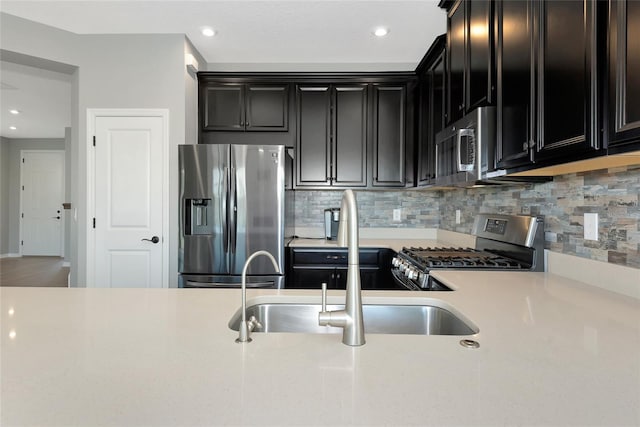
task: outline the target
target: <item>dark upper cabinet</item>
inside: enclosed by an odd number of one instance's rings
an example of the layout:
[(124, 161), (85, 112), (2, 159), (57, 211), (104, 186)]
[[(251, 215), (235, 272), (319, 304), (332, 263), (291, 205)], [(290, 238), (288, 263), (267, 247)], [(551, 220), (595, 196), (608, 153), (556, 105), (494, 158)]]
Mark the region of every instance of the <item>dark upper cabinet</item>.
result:
[(297, 128), (296, 149), (296, 186), (330, 186), (331, 145), (331, 124), (330, 111), (331, 101), (329, 84), (321, 86), (297, 86), (296, 91)]
[(403, 84), (392, 85), (378, 84), (373, 84), (373, 118), (372, 122), (373, 136), (372, 144), (373, 158), (373, 172), (372, 186), (392, 187), (396, 186), (401, 187), (406, 185), (406, 174), (405, 169), (407, 142), (407, 86)]
[(367, 84), (354, 84), (352, 85), (298, 85), (296, 89), (297, 119), (297, 163), (296, 186), (301, 187), (355, 187), (367, 185)]
[(494, 76), (494, 54), (493, 1), (487, 0), (467, 0), (466, 4), (467, 26), (467, 64), (465, 75), (466, 79), (465, 86), (465, 111), (470, 111), (479, 106), (492, 104), (495, 87)]
[(531, 151), (534, 146), (533, 124), (536, 119), (534, 113), (535, 108), (534, 77), (534, 30), (533, 3), (529, 1), (497, 0), (496, 5), (496, 21), (497, 103), (497, 135), (496, 162), (498, 168), (511, 168), (532, 164)]
[(358, 84), (356, 85), (345, 85), (335, 86), (333, 93), (332, 128), (333, 132), (332, 155), (332, 185), (345, 187), (366, 186), (367, 182), (367, 99), (368, 84)]
[(418, 67), (417, 71), (419, 78), (419, 104), (418, 113), (419, 121), (417, 152), (417, 185), (422, 186), (430, 184), (435, 177), (435, 135), (444, 128), (445, 120), (445, 72), (446, 50), (446, 35), (442, 35), (436, 39)]
[(640, 2), (632, 0), (609, 0), (608, 42), (607, 47), (608, 58), (607, 77), (608, 104), (605, 110), (606, 129), (609, 151), (615, 153), (640, 149)]
[(534, 160), (543, 162), (550, 159), (577, 160), (595, 155), (602, 148), (598, 115), (597, 27), (596, 10), (599, 2), (568, 0), (546, 0), (534, 3), (538, 9), (539, 28), (537, 66), (537, 145), (534, 155)]
[(447, 123), (454, 122), (463, 116), (464, 112), (464, 107), (465, 57), (466, 23), (465, 18), (465, 2), (461, 0), (454, 4), (448, 15), (447, 30), (448, 59), (447, 76), (447, 88), (448, 92), (447, 111)]
[(466, 113), (481, 105), (493, 105), (494, 99), (495, 83), (493, 9), (493, 2), (489, 0), (457, 0), (449, 10), (447, 21), (447, 91), (447, 124), (456, 121)]
[(200, 98), (201, 130), (206, 131), (288, 131), (288, 84), (236, 83), (214, 82), (207, 82), (200, 85)]

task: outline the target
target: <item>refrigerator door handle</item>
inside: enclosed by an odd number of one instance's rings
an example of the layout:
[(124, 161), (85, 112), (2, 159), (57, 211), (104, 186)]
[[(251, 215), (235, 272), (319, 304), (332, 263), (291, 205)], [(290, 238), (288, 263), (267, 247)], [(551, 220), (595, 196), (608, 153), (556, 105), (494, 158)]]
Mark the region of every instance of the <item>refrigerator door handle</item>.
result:
[(231, 205), (230, 214), (230, 232), (231, 236), (230, 241), (231, 249), (231, 253), (235, 254), (236, 250), (237, 228), (237, 198), (236, 175), (236, 168), (231, 166), (230, 180), (231, 184), (230, 196), (232, 201)]
[(224, 193), (221, 199), (222, 205), (222, 220), (223, 244), (224, 252), (227, 253), (228, 251), (228, 226), (229, 213), (228, 209), (229, 205), (229, 168), (225, 166), (223, 177), (223, 185), (222, 185)]

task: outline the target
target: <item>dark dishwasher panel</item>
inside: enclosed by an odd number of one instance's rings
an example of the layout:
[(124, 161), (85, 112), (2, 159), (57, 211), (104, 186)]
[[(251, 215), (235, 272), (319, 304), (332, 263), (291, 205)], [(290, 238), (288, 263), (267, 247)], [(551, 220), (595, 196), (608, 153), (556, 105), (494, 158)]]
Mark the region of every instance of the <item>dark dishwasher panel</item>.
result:
[[(287, 274), (285, 282), (285, 288), (303, 289), (320, 289), (323, 282), (327, 283), (328, 289), (346, 289), (346, 275), (348, 267), (348, 250), (344, 248), (306, 248), (296, 247), (288, 249), (287, 258)], [(401, 290), (404, 289), (396, 284), (391, 273), (391, 260), (396, 254), (393, 250), (385, 248), (360, 248), (359, 257), (361, 278), (361, 289), (366, 290)]]

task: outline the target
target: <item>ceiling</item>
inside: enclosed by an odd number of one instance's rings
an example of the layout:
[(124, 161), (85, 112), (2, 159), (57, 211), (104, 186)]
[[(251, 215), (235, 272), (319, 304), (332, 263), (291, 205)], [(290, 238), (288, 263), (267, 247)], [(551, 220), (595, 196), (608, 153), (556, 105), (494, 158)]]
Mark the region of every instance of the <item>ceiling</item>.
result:
[[(0, 135), (9, 138), (64, 138), (64, 128), (71, 125), (71, 75), (13, 63), (0, 60), (0, 79), (1, 83), (0, 96)], [(10, 109), (16, 109), (21, 113), (17, 115), (9, 113)], [(14, 126), (15, 130), (9, 129)]]
[[(267, 71), (277, 69), (291, 71), (400, 71), (413, 70), (436, 37), (446, 31), (446, 13), (437, 7), (438, 0), (215, 0), (189, 1), (159, 0), (103, 1), (99, 0), (47, 1), (1, 0), (0, 11), (78, 34), (185, 34), (204, 58), (210, 70)], [(13, 138), (63, 137), (63, 128), (70, 124), (70, 76), (63, 74), (2, 62), (1, 136)], [(377, 26), (386, 26), (390, 33), (382, 39), (371, 34)], [(215, 37), (206, 37), (201, 34), (202, 27), (212, 27), (216, 32)], [(15, 117), (7, 113), (12, 107), (24, 112)], [(14, 131), (7, 129), (13, 123), (18, 129)]]

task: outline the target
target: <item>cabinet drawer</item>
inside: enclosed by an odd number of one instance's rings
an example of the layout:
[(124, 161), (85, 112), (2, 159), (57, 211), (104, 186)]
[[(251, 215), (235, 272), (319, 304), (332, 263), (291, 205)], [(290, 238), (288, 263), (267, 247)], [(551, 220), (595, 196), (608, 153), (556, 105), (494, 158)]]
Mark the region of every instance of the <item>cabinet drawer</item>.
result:
[[(347, 265), (348, 261), (348, 254), (347, 250), (341, 250), (305, 249), (300, 249), (294, 248), (292, 251), (292, 265), (296, 266), (301, 265), (331, 265), (336, 266)], [(359, 259), (360, 265), (370, 265), (377, 266), (379, 252), (376, 248), (371, 250), (365, 249), (361, 249)]]

